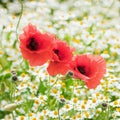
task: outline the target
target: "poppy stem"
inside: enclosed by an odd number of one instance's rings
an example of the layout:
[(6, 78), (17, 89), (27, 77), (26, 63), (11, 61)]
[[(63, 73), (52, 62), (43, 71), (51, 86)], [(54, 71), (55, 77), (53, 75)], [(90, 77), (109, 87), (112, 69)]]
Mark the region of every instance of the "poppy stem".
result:
[(72, 99), (74, 96), (74, 91), (75, 87), (74, 89), (75, 83), (74, 79), (73, 81), (73, 85), (72, 94)]
[(19, 26), (22, 15), (23, 11), (23, 5), (22, 0), (18, 0), (21, 6), (20, 16), (19, 17), (16, 28), (16, 37), (18, 40), (18, 35), (17, 31)]
[[(5, 26), (3, 26), (1, 31), (0, 33), (1, 39), (4, 31)], [(0, 42), (0, 50), (2, 47), (2, 42)]]

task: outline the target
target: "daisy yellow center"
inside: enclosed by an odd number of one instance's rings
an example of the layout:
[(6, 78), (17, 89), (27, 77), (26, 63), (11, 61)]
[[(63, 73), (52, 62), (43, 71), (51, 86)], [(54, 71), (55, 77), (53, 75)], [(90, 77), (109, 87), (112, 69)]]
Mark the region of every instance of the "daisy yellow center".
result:
[(77, 118), (81, 118), (81, 114), (79, 114), (78, 113)]
[(58, 115), (58, 111), (55, 110), (54, 113), (54, 115)]
[(56, 93), (57, 95), (58, 91), (57, 89), (53, 89), (52, 91), (55, 95)]
[(68, 104), (65, 106), (67, 110), (68, 108), (69, 110), (70, 106)]
[(85, 116), (88, 118), (89, 117), (89, 113), (88, 112), (84, 112)]
[(73, 100), (74, 103), (77, 103), (78, 101), (77, 97), (76, 99), (75, 97)]
[(32, 120), (36, 120), (36, 118), (32, 118)]
[(24, 120), (24, 116), (20, 116), (20, 120)]

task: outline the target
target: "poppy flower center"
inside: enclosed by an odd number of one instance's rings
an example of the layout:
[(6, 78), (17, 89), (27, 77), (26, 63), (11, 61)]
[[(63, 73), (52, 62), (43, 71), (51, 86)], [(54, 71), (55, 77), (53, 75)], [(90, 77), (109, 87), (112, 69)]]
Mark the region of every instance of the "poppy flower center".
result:
[(58, 56), (59, 60), (61, 60), (62, 59), (60, 55), (60, 53), (58, 49), (55, 49), (53, 50), (56, 55)]
[(30, 38), (29, 45), (28, 43), (27, 48), (33, 51), (38, 50), (38, 46), (39, 47), (37, 42), (36, 42), (35, 38)]
[(53, 50), (56, 55), (58, 55), (59, 51), (60, 50), (57, 49)]
[(86, 66), (78, 66), (77, 68), (80, 73), (84, 75), (86, 74), (85, 67)]

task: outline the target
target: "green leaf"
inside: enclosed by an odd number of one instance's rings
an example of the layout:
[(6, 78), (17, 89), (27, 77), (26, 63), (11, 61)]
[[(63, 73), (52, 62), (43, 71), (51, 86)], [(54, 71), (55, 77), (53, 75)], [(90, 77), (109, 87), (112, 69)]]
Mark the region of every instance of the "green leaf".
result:
[(66, 89), (68, 90), (66, 92), (63, 88), (62, 92), (62, 96), (63, 94), (65, 98), (70, 100), (72, 96), (72, 91), (71, 93), (70, 89)]
[(5, 73), (4, 79), (7, 79), (11, 77), (11, 73), (7, 73), (6, 75)]
[(72, 78), (68, 76), (66, 76), (65, 85), (66, 83), (66, 88), (70, 88), (68, 87), (73, 86), (74, 82)]
[(36, 77), (37, 76), (33, 75), (31, 77), (31, 81), (34, 81)]
[(4, 111), (0, 110), (0, 119), (2, 119), (7, 115), (11, 113), (12, 112)]
[(0, 85), (0, 94), (3, 94), (5, 91), (5, 83), (3, 81)]
[(113, 96), (109, 97), (112, 99), (110, 99), (112, 103), (114, 101), (120, 98), (117, 96)]
[(51, 8), (50, 10), (50, 14), (53, 15), (55, 10), (56, 9)]
[(28, 61), (24, 60), (26, 70), (27, 69), (29, 69), (29, 65)]
[(26, 113), (28, 113), (31, 109), (33, 105), (34, 101), (35, 100), (31, 100), (27, 99), (25, 100), (27, 101), (22, 104), (21, 105), (25, 112)]
[(95, 118), (93, 119), (96, 120), (108, 120), (107, 117), (107, 113), (104, 111), (103, 111)]
[(13, 44), (13, 48), (15, 48), (18, 41), (19, 40), (15, 40)]
[(2, 54), (4, 55), (0, 58), (0, 63), (2, 66), (3, 67), (7, 65), (7, 59), (5, 58), (7, 58), (6, 54)]
[(12, 31), (8, 32), (6, 36), (6, 40), (8, 40), (9, 42), (10, 38), (10, 37), (12, 33)]
[(0, 59), (0, 65), (2, 66), (2, 70), (0, 72), (4, 72), (3, 71), (10, 68), (12, 64), (12, 61), (9, 61), (7, 60), (8, 56), (5, 52)]
[(40, 79), (39, 86), (37, 91), (37, 95), (39, 93), (45, 94), (45, 92), (47, 89), (47, 88), (41, 80)]
[(57, 102), (55, 98), (52, 96), (48, 96), (48, 98), (46, 102), (48, 104), (46, 105), (50, 107), (49, 108), (50, 110), (54, 110), (57, 106)]
[(5, 100), (10, 100), (10, 96), (9, 92), (3, 92), (5, 93), (1, 95), (0, 93), (0, 101), (4, 99)]
[(66, 34), (64, 38), (67, 43), (70, 44), (71, 36), (68, 34)]
[(64, 105), (64, 103), (59, 102), (59, 108), (62, 108)]
[(16, 114), (19, 116), (25, 115), (18, 110), (15, 110)]
[(93, 34), (93, 30), (94, 24), (92, 24), (89, 28), (89, 33), (92, 34)]

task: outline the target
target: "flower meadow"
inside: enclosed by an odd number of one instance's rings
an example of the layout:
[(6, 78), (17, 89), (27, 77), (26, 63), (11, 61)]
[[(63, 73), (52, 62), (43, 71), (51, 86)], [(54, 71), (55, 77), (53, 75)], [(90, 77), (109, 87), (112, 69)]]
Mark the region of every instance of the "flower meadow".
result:
[(0, 73), (0, 120), (120, 120), (120, 43), (120, 0), (5, 0), (7, 1), (1, 0), (0, 3)]

